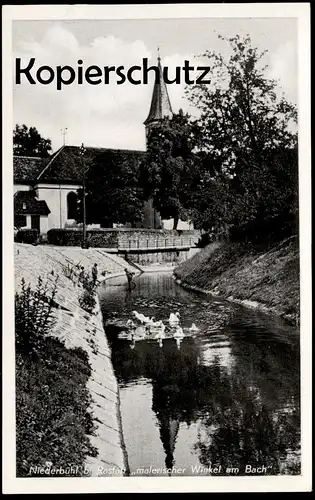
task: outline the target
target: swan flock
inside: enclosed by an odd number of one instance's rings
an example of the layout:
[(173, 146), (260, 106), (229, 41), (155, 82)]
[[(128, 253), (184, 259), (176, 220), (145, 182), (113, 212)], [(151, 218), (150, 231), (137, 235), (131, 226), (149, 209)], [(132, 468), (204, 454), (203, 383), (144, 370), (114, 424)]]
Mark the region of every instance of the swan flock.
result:
[[(155, 316), (149, 317), (135, 310), (132, 313), (133, 319), (127, 319), (126, 325), (129, 331), (128, 337), (132, 342), (132, 346), (134, 349), (135, 337), (139, 340), (147, 337), (148, 336), (157, 340), (161, 348), (163, 345), (163, 341), (166, 337), (165, 333), (166, 327), (162, 320), (156, 320)], [(180, 312), (171, 312), (169, 316), (168, 321), (171, 335), (176, 341), (178, 349), (185, 336), (183, 329), (180, 325)], [(198, 332), (199, 329), (194, 322), (188, 330), (193, 333)]]

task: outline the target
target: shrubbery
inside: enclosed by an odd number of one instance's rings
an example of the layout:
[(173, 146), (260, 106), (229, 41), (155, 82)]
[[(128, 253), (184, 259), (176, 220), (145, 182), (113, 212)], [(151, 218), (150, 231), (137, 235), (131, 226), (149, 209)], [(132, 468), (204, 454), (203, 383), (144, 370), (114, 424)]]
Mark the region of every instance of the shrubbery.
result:
[[(62, 246), (81, 246), (83, 238), (83, 234), (81, 229), (72, 229), (50, 229), (47, 234), (48, 243), (55, 245)], [(105, 229), (92, 229), (87, 231), (86, 235), (87, 239), (87, 242), (90, 247), (108, 248), (117, 246), (118, 237), (117, 232), (111, 232)]]
[(30, 244), (37, 243), (39, 239), (39, 233), (37, 229), (24, 228), (20, 228), (22, 229), (19, 229), (15, 237), (15, 241), (19, 243), (26, 243)]
[(26, 285), (24, 278), (21, 282), (21, 293), (15, 293), (15, 324), (16, 346), (17, 352), (26, 355), (37, 351), (40, 347), (46, 336), (50, 334), (52, 328), (55, 322), (54, 313), (55, 299), (58, 276), (53, 286), (52, 290), (49, 290), (47, 283), (44, 283), (40, 276), (37, 282), (36, 290), (32, 290), (30, 285)]
[(78, 299), (80, 307), (88, 313), (93, 314), (95, 307), (97, 303), (95, 299), (97, 282), (95, 282), (90, 274), (83, 272), (80, 275), (79, 279), (84, 289), (83, 293), (79, 297)]
[(93, 314), (96, 305), (95, 292), (92, 290), (84, 289), (83, 293), (79, 296), (79, 304), (82, 309), (91, 314)]
[(49, 291), (48, 286), (39, 278), (35, 291), (23, 281), (21, 291), (15, 295), (16, 349), (16, 471), (17, 477), (36, 476), (36, 466), (44, 467), (48, 462), (52, 469), (71, 469), (70, 475), (83, 476), (83, 465), (87, 455), (97, 456), (97, 449), (92, 446), (88, 436), (93, 434), (94, 428), (92, 417), (88, 410), (91, 402), (90, 395), (86, 387), (87, 380), (92, 375), (87, 353), (82, 348), (67, 349), (62, 341), (49, 336), (54, 320), (54, 313), (56, 285)]

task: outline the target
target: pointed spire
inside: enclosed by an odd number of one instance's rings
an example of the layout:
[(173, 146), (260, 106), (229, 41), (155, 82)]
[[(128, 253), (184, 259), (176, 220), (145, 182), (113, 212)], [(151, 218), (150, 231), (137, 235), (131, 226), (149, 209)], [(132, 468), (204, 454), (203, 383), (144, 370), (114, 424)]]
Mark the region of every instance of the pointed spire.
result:
[(159, 48), (158, 49), (158, 54), (157, 61), (158, 59), (159, 78), (156, 78), (153, 90), (151, 105), (148, 117), (147, 118), (144, 123), (144, 125), (149, 125), (162, 119), (166, 116), (170, 118), (173, 114), (169, 97), (165, 81), (164, 81), (160, 55)]
[[(176, 419), (174, 420), (166, 415), (161, 416), (157, 416), (160, 423), (160, 435), (164, 450), (165, 454), (165, 464), (167, 469), (171, 469), (174, 464), (174, 458), (175, 446), (179, 429), (179, 420)], [(171, 473), (168, 474), (171, 475)]]

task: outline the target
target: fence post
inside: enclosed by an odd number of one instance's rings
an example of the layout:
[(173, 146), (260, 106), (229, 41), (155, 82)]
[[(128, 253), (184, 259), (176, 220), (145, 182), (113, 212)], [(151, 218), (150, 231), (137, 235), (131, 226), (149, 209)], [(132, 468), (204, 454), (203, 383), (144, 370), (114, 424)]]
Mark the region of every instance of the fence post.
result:
[(149, 240), (147, 238), (147, 249), (149, 246)]

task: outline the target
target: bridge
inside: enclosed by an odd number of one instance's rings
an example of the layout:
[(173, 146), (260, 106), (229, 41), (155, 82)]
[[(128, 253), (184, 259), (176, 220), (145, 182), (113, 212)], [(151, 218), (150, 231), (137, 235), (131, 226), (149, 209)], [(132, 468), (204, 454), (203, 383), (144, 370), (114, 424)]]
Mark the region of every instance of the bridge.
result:
[(175, 238), (155, 239), (136, 239), (132, 240), (127, 238), (120, 241), (116, 248), (106, 248), (107, 253), (129, 254), (146, 253), (174, 252), (183, 251), (188, 251), (195, 246), (199, 238), (191, 237), (173, 237)]

